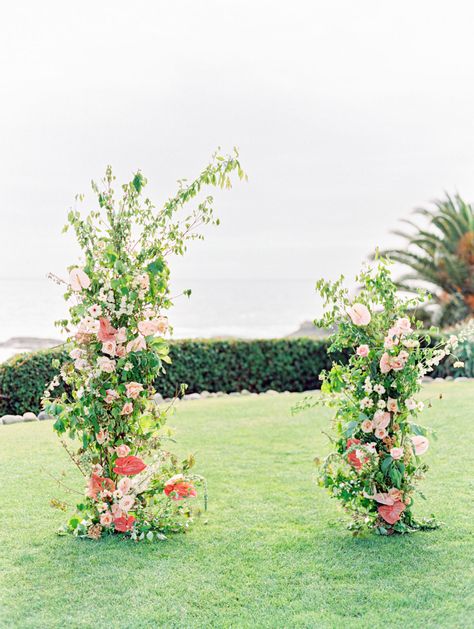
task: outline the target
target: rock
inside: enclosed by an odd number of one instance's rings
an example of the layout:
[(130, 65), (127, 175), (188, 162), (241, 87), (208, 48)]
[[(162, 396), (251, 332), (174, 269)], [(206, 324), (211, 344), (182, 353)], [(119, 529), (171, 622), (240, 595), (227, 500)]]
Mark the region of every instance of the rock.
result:
[(23, 419), (25, 422), (38, 421), (38, 418), (34, 413), (30, 412), (25, 412), (23, 415)]
[(219, 391), (216, 393), (216, 397), (223, 397), (227, 395), (227, 394), (221, 391)]
[(246, 396), (250, 395), (250, 391), (246, 389), (242, 389), (240, 392), (240, 394)]
[(286, 390), (283, 392), (283, 395), (290, 395), (290, 391)]
[(156, 393), (153, 397), (154, 402), (159, 405), (160, 403), (161, 405), (164, 401), (163, 397), (160, 393)]
[(455, 381), (460, 382), (470, 381), (471, 379), (467, 377), (461, 376), (453, 378)]
[(191, 401), (201, 399), (201, 395), (198, 393), (190, 393), (192, 394), (188, 394), (184, 395), (182, 399), (187, 401)]
[(230, 397), (235, 397), (240, 396), (240, 392), (232, 392), (228, 394)]
[(444, 379), (440, 377), (437, 377), (433, 380), (436, 382), (444, 382)]
[(446, 381), (450, 381), (454, 380), (453, 376), (446, 376), (445, 379)]
[(205, 390), (200, 393), (201, 398), (205, 399), (211, 397), (211, 393), (208, 391)]
[(212, 392), (210, 393), (209, 394), (209, 398), (215, 398), (217, 397), (217, 393), (216, 392)]
[(6, 425), (18, 423), (23, 422), (23, 417), (20, 415), (4, 415), (2, 418), (2, 423)]
[(54, 419), (53, 416), (49, 415), (47, 412), (43, 411), (41, 411), (38, 415), (38, 420), (42, 421), (46, 420), (50, 420)]
[(273, 390), (270, 389), (265, 392), (266, 395), (270, 395), (273, 396), (278, 395), (278, 392), (274, 390)]
[(163, 402), (166, 404), (167, 404), (171, 403), (172, 399), (173, 398), (164, 398)]
[(425, 383), (429, 383), (433, 382), (433, 377), (428, 376), (424, 376), (422, 379), (422, 382)]

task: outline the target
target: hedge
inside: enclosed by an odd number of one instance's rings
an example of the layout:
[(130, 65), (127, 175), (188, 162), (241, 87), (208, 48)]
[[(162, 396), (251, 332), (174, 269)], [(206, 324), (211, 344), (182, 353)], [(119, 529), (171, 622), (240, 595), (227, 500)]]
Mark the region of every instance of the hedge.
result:
[[(318, 376), (321, 370), (329, 367), (334, 357), (327, 354), (328, 341), (305, 338), (292, 339), (260, 340), (245, 341), (239, 340), (185, 340), (172, 342), (170, 355), (173, 362), (168, 366), (166, 375), (158, 378), (155, 384), (156, 389), (165, 397), (173, 396), (182, 382), (188, 385), (187, 393), (206, 391), (213, 392), (222, 391), (227, 393), (244, 389), (257, 393), (269, 390), (299, 392), (320, 387)], [(55, 349), (19, 355), (0, 365), (0, 414), (20, 414), (26, 411), (39, 412), (42, 393), (57, 371), (51, 366), (52, 358), (67, 359), (65, 349)], [(442, 365), (431, 376), (474, 376), (474, 357), (473, 344), (464, 348), (462, 357), (466, 362), (465, 370), (454, 370), (448, 365)]]

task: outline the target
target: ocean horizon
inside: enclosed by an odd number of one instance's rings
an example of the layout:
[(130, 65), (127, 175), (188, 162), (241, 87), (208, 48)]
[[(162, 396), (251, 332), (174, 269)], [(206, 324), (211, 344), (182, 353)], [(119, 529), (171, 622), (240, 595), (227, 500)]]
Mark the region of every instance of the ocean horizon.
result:
[[(174, 307), (167, 312), (173, 331), (173, 338), (204, 338), (229, 336), (243, 338), (278, 338), (295, 332), (304, 321), (314, 319), (320, 312), (320, 302), (315, 292), (315, 280), (307, 279), (201, 279), (176, 279), (172, 284), (172, 294), (176, 295), (189, 287), (192, 291), (191, 297), (178, 297)], [(0, 279), (0, 343), (19, 337), (62, 339), (58, 329), (54, 325), (54, 321), (67, 316), (67, 306), (62, 295), (64, 289), (45, 278)], [(0, 363), (21, 350), (13, 348), (0, 346)]]

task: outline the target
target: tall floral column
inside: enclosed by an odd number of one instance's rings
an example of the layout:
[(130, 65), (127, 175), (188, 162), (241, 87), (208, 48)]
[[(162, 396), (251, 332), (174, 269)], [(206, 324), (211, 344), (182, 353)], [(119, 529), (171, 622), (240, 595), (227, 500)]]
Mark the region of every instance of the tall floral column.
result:
[[(169, 329), (166, 313), (170, 306), (168, 257), (185, 253), (188, 241), (202, 236), (200, 229), (203, 225), (219, 223), (214, 217), (212, 196), (202, 197), (192, 212), (182, 215), (183, 208), (207, 186), (231, 187), (231, 174), (245, 177), (236, 154), (230, 158), (217, 155), (192, 183), (181, 182), (178, 192), (158, 210), (142, 195), (146, 180), (140, 172), (123, 187), (120, 199), (114, 194), (112, 170), (108, 167), (102, 187), (92, 184), (98, 200), (98, 208), (82, 218), (78, 211), (71, 211), (68, 217), (84, 255), (83, 264), (70, 268), (68, 281), (56, 280), (66, 285), (65, 298), (71, 303), (69, 319), (57, 323), (70, 334), (68, 342), (70, 361), (60, 366), (60, 376), (49, 385), (43, 400), (44, 408), (56, 418), (54, 426), (70, 456), (85, 478), (85, 496), (77, 505), (76, 513), (62, 530), (83, 537), (98, 538), (106, 534), (123, 534), (137, 540), (161, 539), (169, 533), (186, 530), (191, 521), (192, 507), (201, 477), (191, 473), (193, 457), (180, 461), (162, 445), (168, 408), (158, 407), (153, 400), (157, 380), (170, 361), (168, 343), (165, 337)], [(54, 395), (60, 380), (64, 381), (66, 393)]]

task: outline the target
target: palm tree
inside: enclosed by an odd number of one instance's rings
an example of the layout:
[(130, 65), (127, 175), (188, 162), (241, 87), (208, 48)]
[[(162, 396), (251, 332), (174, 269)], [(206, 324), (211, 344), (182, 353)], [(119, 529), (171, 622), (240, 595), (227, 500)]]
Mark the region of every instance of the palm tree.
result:
[(411, 234), (398, 230), (392, 232), (406, 239), (406, 248), (383, 251), (384, 255), (410, 268), (398, 281), (400, 289), (411, 292), (417, 291), (421, 284), (427, 284), (439, 308), (438, 313), (438, 323), (444, 326), (474, 315), (474, 213), (473, 206), (463, 201), (459, 194), (451, 198), (448, 194), (445, 200), (434, 202), (434, 209), (417, 209), (413, 212), (428, 219), (429, 223), (426, 228), (419, 227), (415, 222), (408, 220), (402, 221), (417, 230)]

